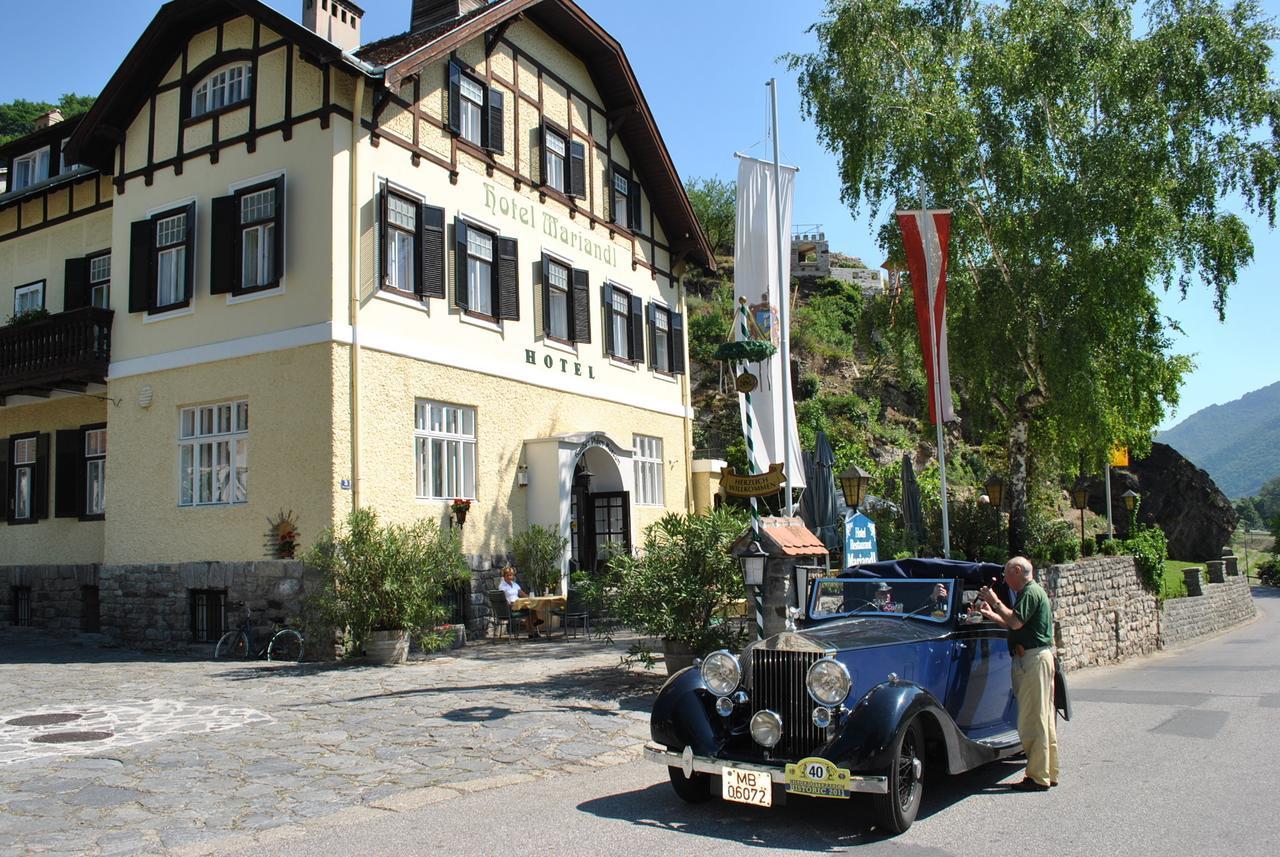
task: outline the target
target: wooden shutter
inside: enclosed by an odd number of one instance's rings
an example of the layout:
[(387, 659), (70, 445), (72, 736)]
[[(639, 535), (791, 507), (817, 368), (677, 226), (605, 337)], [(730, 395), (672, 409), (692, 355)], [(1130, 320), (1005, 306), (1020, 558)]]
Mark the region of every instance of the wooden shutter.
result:
[(568, 194), (573, 197), (586, 198), (586, 150), (583, 143), (571, 141), (569, 145), (569, 181)]
[(456, 62), (450, 62), (447, 68), (446, 77), (448, 96), (448, 127), (453, 134), (457, 135), (461, 133), (460, 119), (461, 101), (460, 87), (461, 69)]
[(632, 232), (642, 232), (642, 220), (641, 187), (633, 177), (628, 183), (628, 225)]
[(419, 206), (419, 221), (421, 269), (419, 273), (420, 293), (427, 297), (445, 298), (446, 262), (445, 236), (445, 213), (443, 208), (423, 204)]
[(6, 521), (11, 523), (13, 519), (13, 498), (10, 488), (10, 468), (12, 439), (4, 436), (0, 441), (0, 508)]
[(662, 371), (666, 371), (667, 367), (657, 365), (657, 350), (656, 346), (657, 328), (657, 320), (658, 306), (651, 301), (647, 308), (648, 343), (649, 351), (649, 364), (651, 369)]
[(285, 273), (285, 232), (287, 224), (286, 214), (285, 177), (280, 175), (275, 182), (275, 219), (273, 257), (274, 264), (273, 281), (279, 284)]
[(617, 169), (614, 165), (610, 164), (605, 173), (605, 177), (604, 188), (606, 196), (608, 215), (609, 222), (614, 223), (618, 221), (616, 206), (616, 194), (614, 186), (614, 176)]
[(487, 92), (486, 107), (486, 120), (484, 128), (484, 148), (496, 154), (502, 154), (504, 150), (504, 97), (502, 92), (491, 87)]
[(497, 319), (520, 320), (519, 303), (518, 244), (515, 238), (497, 237), (495, 241), (497, 248), (497, 257), (494, 305)]
[(671, 359), (670, 371), (674, 374), (683, 374), (686, 370), (684, 340), (684, 319), (682, 313), (671, 313), (669, 331), (669, 352)]
[(37, 438), (37, 459), (33, 469), (34, 473), (32, 499), (32, 518), (38, 520), (48, 518), (49, 482), (50, 439), (49, 433), (40, 433)]
[(90, 305), (88, 280), (89, 272), (88, 259), (84, 257), (68, 258), (65, 262), (64, 296), (63, 311), (69, 311)]
[(609, 283), (605, 283), (602, 290), (603, 319), (605, 336), (606, 352), (609, 356), (617, 355), (617, 347), (614, 341), (614, 330), (612, 320), (612, 305), (613, 289)]
[(155, 227), (150, 219), (131, 223), (129, 301), (129, 312), (147, 312), (153, 303), (155, 274), (154, 241)]
[(55, 517), (78, 517), (83, 514), (85, 493), (84, 486), (84, 432), (78, 429), (56, 431), (55, 442), (55, 492), (54, 499)]
[(237, 196), (232, 195), (212, 199), (210, 246), (210, 294), (231, 294), (239, 288), (241, 275), (241, 254), (238, 250), (238, 213)]
[(469, 310), (469, 296), (467, 288), (467, 226), (461, 218), (455, 217), (455, 276), (454, 305), (464, 310)]
[(630, 299), (630, 312), (628, 322), (631, 349), (630, 358), (635, 363), (643, 362), (645, 350), (644, 345), (643, 310), (643, 300), (637, 296), (632, 295)]
[(389, 233), (388, 222), (389, 192), (384, 185), (379, 189), (377, 204), (379, 217), (378, 222), (378, 227), (375, 231), (378, 278), (379, 288), (389, 285), (389, 274), (387, 264), (387, 237)]
[(539, 181), (540, 185), (546, 186), (548, 182), (549, 170), (549, 154), (547, 143), (548, 130), (545, 122), (539, 127), (539, 139), (541, 155)]
[(184, 301), (190, 303), (193, 293), (196, 245), (194, 240), (196, 225), (196, 203), (192, 202), (185, 208), (186, 218), (185, 222), (186, 228), (184, 239), (186, 250), (185, 254), (184, 291)]
[(583, 269), (573, 269), (571, 273), (572, 293), (572, 299), (570, 303), (570, 338), (575, 342), (591, 342), (591, 325), (589, 295), (589, 276), (587, 271)]
[(551, 335), (551, 324), (550, 299), (551, 295), (550, 280), (550, 260), (545, 252), (541, 257), (541, 314), (542, 332), (545, 337)]

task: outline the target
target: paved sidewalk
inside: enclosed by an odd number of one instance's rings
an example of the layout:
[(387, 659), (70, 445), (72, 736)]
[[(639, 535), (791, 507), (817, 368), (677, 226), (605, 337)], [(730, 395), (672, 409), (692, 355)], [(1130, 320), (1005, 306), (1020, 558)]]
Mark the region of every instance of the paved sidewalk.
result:
[(617, 668), (625, 642), (611, 646), (595, 641), (481, 643), (399, 667), (317, 664), (228, 663), (101, 649), (16, 630), (0, 630), (0, 843), (1, 854), (202, 854), (255, 844), (276, 851), (303, 826), (339, 824), (370, 814), (409, 810), (464, 794), (528, 779), (633, 761), (648, 733), (648, 707), (664, 675)]

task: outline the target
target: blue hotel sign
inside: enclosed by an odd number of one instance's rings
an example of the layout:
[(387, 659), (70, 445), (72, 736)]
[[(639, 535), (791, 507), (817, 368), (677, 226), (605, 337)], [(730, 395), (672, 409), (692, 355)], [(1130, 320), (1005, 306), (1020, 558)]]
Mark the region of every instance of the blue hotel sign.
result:
[(846, 512), (845, 521), (844, 556), (844, 567), (877, 562), (877, 543), (875, 523), (863, 513), (851, 511)]

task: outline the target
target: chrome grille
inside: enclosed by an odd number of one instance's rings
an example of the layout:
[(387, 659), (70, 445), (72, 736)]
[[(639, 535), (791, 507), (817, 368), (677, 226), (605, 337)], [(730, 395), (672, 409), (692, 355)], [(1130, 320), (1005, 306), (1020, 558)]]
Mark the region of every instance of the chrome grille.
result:
[(810, 666), (822, 657), (820, 652), (790, 651), (774, 651), (755, 649), (752, 654), (751, 714), (768, 708), (780, 715), (783, 721), (783, 737), (770, 755), (796, 760), (806, 756), (824, 740), (824, 731), (813, 725), (811, 715), (815, 704), (809, 696), (805, 687), (805, 677)]

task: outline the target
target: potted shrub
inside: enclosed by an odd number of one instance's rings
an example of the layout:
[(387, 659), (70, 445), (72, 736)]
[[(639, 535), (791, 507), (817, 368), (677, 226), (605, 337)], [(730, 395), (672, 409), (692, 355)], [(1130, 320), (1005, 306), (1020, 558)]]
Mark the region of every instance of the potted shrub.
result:
[(514, 556), (516, 568), (527, 586), (538, 593), (555, 594), (559, 592), (561, 579), (560, 561), (569, 543), (568, 539), (561, 537), (555, 529), (532, 524), (528, 530), (514, 537), (511, 544), (511, 551)]
[[(692, 663), (693, 659), (720, 648), (738, 649), (745, 634), (728, 622), (716, 621), (717, 613), (744, 593), (739, 561), (730, 554), (730, 548), (746, 527), (745, 517), (736, 509), (723, 507), (707, 515), (667, 514), (646, 528), (641, 551), (635, 556), (622, 553), (612, 558), (598, 592), (591, 594), (596, 602), (607, 591), (607, 610), (625, 625), (642, 634), (662, 640), (669, 675)], [(650, 665), (654, 658), (644, 645), (634, 646), (629, 655)]]
[(409, 634), (438, 625), (446, 618), (442, 600), (446, 589), (468, 579), (470, 573), (461, 549), (460, 533), (439, 527), (435, 521), (423, 520), (410, 524), (382, 524), (373, 509), (354, 510), (345, 521), (325, 531), (303, 559), (327, 574), (323, 588), (309, 600), (309, 606), (325, 624), (344, 629), (348, 654), (366, 653), (374, 662), (399, 663), (407, 656)]

